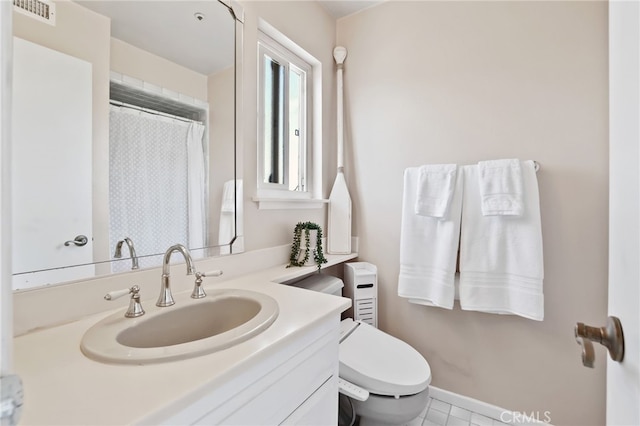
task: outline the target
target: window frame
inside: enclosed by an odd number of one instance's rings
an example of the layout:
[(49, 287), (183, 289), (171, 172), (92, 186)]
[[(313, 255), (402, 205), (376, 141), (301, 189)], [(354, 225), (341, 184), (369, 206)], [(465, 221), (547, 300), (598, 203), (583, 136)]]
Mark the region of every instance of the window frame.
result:
[[(261, 21), (258, 29), (257, 46), (258, 91), (257, 144), (258, 151), (257, 178), (257, 195), (253, 200), (259, 203), (259, 208), (319, 208), (327, 200), (321, 200), (321, 172), (322, 168), (321, 157), (322, 122), (321, 107), (321, 63), (312, 56), (265, 22)], [(284, 183), (273, 183), (265, 182), (265, 94), (263, 89), (265, 85), (265, 55), (285, 67), (286, 73), (284, 117), (287, 117), (284, 127), (285, 141), (284, 158)], [(299, 136), (302, 141), (303, 151), (298, 157), (305, 160), (301, 168), (304, 190), (290, 190), (288, 165), (289, 147), (289, 73), (292, 68), (302, 70), (305, 74), (304, 90), (306, 98), (301, 114), (304, 123)], [(268, 203), (281, 200), (286, 204), (279, 204)]]

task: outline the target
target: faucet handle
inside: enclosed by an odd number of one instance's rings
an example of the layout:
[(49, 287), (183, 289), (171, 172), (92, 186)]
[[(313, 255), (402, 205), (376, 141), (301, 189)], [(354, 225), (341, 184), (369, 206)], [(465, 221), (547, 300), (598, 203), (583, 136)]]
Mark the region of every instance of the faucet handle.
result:
[(135, 285), (128, 289), (117, 290), (107, 293), (104, 297), (105, 300), (110, 301), (115, 300), (126, 295), (131, 294), (131, 297), (129, 307), (125, 313), (125, 317), (129, 318), (133, 318), (138, 317), (144, 315), (145, 312), (140, 302), (140, 287), (137, 285)]
[(222, 275), (224, 271), (218, 270), (213, 270), (206, 272), (196, 272), (196, 276), (195, 285), (191, 297), (195, 299), (203, 298), (207, 295), (202, 287), (203, 277), (217, 277)]
[(222, 275), (224, 271), (220, 270), (211, 270), (213, 271), (203, 272), (204, 273), (197, 272), (196, 275), (200, 275), (202, 277), (217, 277)]
[(104, 297), (105, 300), (110, 301), (118, 299), (124, 296), (129, 294), (133, 291), (133, 287), (131, 288), (130, 288), (112, 291), (107, 293)]

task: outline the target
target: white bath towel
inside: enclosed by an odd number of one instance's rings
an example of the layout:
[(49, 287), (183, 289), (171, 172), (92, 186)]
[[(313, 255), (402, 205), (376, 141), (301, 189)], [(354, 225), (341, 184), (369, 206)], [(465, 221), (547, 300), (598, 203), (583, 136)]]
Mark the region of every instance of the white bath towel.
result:
[(519, 160), (515, 159), (483, 161), (478, 163), (479, 177), (479, 182), (481, 197), (482, 214), (486, 216), (493, 215), (513, 215), (520, 216), (523, 212), (523, 187), (521, 165)]
[(454, 298), (454, 280), (459, 238), (462, 195), (462, 181), (458, 173), (454, 183), (454, 190), (447, 216), (443, 218), (415, 215), (415, 205), (419, 173), (419, 168), (408, 168), (404, 174), (404, 184), (400, 244), (400, 269), (397, 294), (401, 297), (408, 298), (409, 302), (452, 309)]
[(455, 187), (457, 164), (438, 164), (436, 165), (424, 165), (419, 168), (419, 173), (415, 206), (415, 214), (426, 216), (441, 218), (446, 217)]
[(524, 208), (521, 216), (483, 216), (481, 206), (481, 197), (478, 188), (478, 166), (464, 166), (461, 171), (464, 177), (464, 188), (460, 250), (460, 302), (462, 309), (496, 313), (519, 315), (534, 320), (543, 320), (544, 314), (543, 281), (543, 250), (538, 188), (537, 180), (533, 161), (521, 161), (523, 184)]

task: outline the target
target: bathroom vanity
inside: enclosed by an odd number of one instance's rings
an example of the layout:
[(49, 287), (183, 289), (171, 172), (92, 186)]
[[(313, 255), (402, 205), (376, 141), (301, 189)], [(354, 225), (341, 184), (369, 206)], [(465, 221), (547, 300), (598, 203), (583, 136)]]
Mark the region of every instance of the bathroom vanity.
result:
[[(234, 289), (265, 293), (277, 301), (279, 310), (278, 317), (268, 328), (252, 338), (229, 348), (205, 355), (173, 361), (139, 365), (101, 363), (87, 358), (80, 350), (80, 343), (85, 332), (103, 318), (118, 311), (125, 312), (127, 303), (120, 304), (120, 309), (101, 312), (63, 325), (32, 331), (15, 339), (15, 368), (24, 383), (24, 406), (20, 424), (108, 425), (125, 424), (332, 424), (336, 422), (337, 410), (338, 347), (340, 314), (350, 306), (351, 300), (279, 284), (315, 272), (314, 267), (292, 268), (277, 266), (221, 282), (211, 281), (205, 286), (207, 290)], [(354, 258), (356, 254), (344, 256), (331, 256), (329, 266)], [(143, 298), (143, 304), (152, 305), (155, 293)]]

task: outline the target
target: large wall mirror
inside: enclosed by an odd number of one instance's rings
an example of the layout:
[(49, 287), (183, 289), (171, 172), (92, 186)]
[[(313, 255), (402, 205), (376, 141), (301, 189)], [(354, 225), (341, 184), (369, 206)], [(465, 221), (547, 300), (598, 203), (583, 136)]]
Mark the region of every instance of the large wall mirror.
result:
[(217, 256), (242, 251), (242, 209), (235, 206), (241, 198), (242, 182), (236, 171), (237, 103), (238, 66), (241, 50), (242, 14), (239, 6), (226, 0), (190, 1), (112, 0), (54, 1), (25, 0), (16, 3), (28, 10), (13, 9), (14, 51), (12, 173), (12, 202), (13, 288), (19, 290), (160, 265), (162, 252), (177, 242), (189, 248), (194, 258)]

